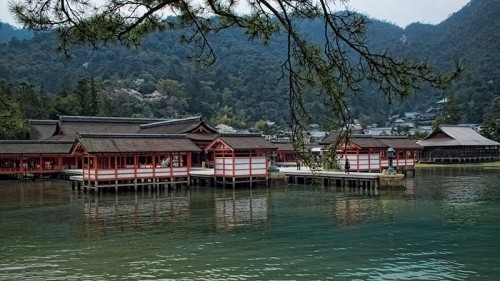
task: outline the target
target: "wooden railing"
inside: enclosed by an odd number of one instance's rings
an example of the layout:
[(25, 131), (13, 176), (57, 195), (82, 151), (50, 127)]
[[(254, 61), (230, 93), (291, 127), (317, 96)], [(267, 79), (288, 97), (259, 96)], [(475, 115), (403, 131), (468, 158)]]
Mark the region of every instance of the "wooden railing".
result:
[(139, 179), (164, 178), (179, 177), (188, 177), (189, 175), (188, 167), (145, 167), (134, 169), (135, 168), (112, 169), (103, 169), (95, 171), (96, 170), (83, 169), (83, 179), (93, 181), (111, 181), (116, 180)]

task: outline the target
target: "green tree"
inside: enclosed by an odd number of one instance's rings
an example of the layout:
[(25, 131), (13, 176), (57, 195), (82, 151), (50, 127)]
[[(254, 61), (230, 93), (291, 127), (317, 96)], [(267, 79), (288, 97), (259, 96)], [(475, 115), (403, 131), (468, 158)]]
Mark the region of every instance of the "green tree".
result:
[(184, 85), (175, 80), (167, 79), (163, 79), (158, 82), (156, 86), (157, 90), (162, 96), (160, 100), (154, 101), (152, 102), (151, 107), (153, 108), (153, 112), (155, 116), (169, 117), (174, 116), (181, 116), (186, 115), (187, 109), (188, 108), (187, 95)]
[(220, 107), (217, 111), (215, 115), (209, 120), (211, 124), (221, 124), (228, 125), (234, 128), (241, 129), (245, 128), (246, 122), (240, 118), (242, 117), (236, 114), (235, 114), (234, 110), (232, 107), (225, 105), (227, 106)]
[(23, 113), (27, 119), (44, 119), (48, 118), (50, 114), (48, 112), (51, 108), (51, 102), (50, 98), (45, 95), (42, 90), (38, 91), (35, 86), (25, 83), (20, 83), (16, 89), (15, 95), (18, 103)]
[(481, 130), (481, 134), (485, 137), (489, 139), (493, 140), (497, 142), (500, 142), (500, 118), (496, 118), (496, 119), (492, 118), (488, 118), (482, 125)]
[(69, 94), (65, 91), (61, 91), (57, 96), (55, 96), (52, 102), (53, 108), (54, 113), (52, 114), (51, 118), (55, 119), (59, 115), (70, 115), (77, 116), (81, 115), (82, 109), (78, 98), (76, 94)]
[(372, 116), (367, 115), (365, 114), (361, 114), (360, 118), (359, 116), (359, 121), (362, 127), (366, 128), (366, 127), (370, 126), (375, 123), (376, 123), (375, 118)]
[(21, 139), (25, 138), (28, 131), (28, 127), (27, 120), (22, 112), (20, 104), (12, 97), (12, 92), (10, 86), (4, 83), (0, 83), (0, 139)]
[(484, 118), (487, 119), (500, 119), (500, 92), (497, 97), (493, 99), (486, 112)]
[(84, 78), (79, 80), (75, 89), (74, 88), (74, 93), (78, 99), (81, 109), (81, 114), (88, 116), (95, 116), (99, 111), (100, 84), (99, 86), (94, 78)]
[[(365, 16), (352, 12), (334, 13), (336, 0), (273, 1), (269, 0), (246, 0), (242, 2), (229, 0), (208, 0), (202, 3), (179, 0), (150, 0), (146, 1), (110, 0), (104, 2), (83, 0), (65, 1), (39, 0), (15, 0), (10, 6), (10, 10), (25, 27), (36, 30), (56, 29), (60, 37), (60, 50), (69, 56), (71, 45), (87, 43), (98, 49), (103, 44), (115, 41), (130, 46), (139, 44), (146, 35), (158, 30), (186, 30), (180, 40), (198, 45), (198, 52), (192, 54), (197, 60), (206, 64), (212, 64), (216, 58), (216, 54), (209, 40), (210, 34), (225, 29), (239, 27), (251, 39), (259, 39), (269, 45), (278, 34), (286, 34), (286, 55), (280, 63), (282, 76), (288, 83), (292, 140), (303, 147), (301, 133), (306, 127), (311, 117), (304, 102), (306, 89), (314, 88), (322, 95), (333, 117), (346, 123), (351, 119), (348, 104), (348, 95), (361, 91), (360, 82), (367, 81), (383, 93), (389, 102), (397, 98), (406, 98), (416, 89), (426, 85), (441, 89), (446, 88), (461, 70), (459, 65), (450, 73), (438, 73), (425, 61), (413, 61), (394, 57), (386, 51), (373, 51), (368, 48), (365, 37), (368, 20)], [(323, 31), (320, 40), (309, 39), (301, 28), (301, 21), (321, 21)], [(248, 5), (250, 12), (245, 14), (237, 11), (238, 5)], [(173, 11), (178, 17), (164, 19), (163, 11)], [(214, 15), (210, 19), (205, 15)]]
[(461, 109), (455, 97), (450, 95), (451, 96), (447, 97), (447, 101), (444, 105), (440, 123), (443, 124), (457, 124), (460, 120), (462, 114), (461, 113)]
[(255, 132), (261, 133), (265, 135), (271, 136), (275, 136), (278, 132), (279, 128), (274, 124), (268, 124), (270, 123), (264, 120), (260, 120), (256, 122), (253, 128)]

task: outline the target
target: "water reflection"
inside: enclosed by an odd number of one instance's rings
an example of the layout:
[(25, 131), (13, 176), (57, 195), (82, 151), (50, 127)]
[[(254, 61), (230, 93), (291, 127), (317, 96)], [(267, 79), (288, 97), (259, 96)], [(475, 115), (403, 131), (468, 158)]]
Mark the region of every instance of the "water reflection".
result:
[(215, 208), (216, 226), (219, 231), (229, 231), (237, 227), (251, 225), (264, 222), (268, 219), (270, 207), (268, 192), (253, 192), (251, 189), (247, 192), (239, 190), (238, 192), (234, 189), (231, 191), (224, 190), (214, 193), (215, 201)]
[(85, 226), (85, 235), (99, 235), (109, 231), (125, 231), (129, 228), (152, 228), (156, 227), (160, 224), (170, 223), (186, 219), (190, 216), (191, 202), (191, 193), (188, 191), (180, 191), (178, 192), (151, 192), (141, 193), (108, 195), (104, 196), (96, 194), (82, 193), (80, 196), (83, 202), (82, 207)]
[(339, 198), (335, 205), (335, 213), (334, 213), (339, 225), (344, 226), (349, 226), (356, 225), (378, 220), (380, 219), (380, 215), (382, 212), (382, 205), (380, 201), (368, 200), (364, 198)]
[(160, 224), (169, 224), (184, 221), (195, 216), (199, 209), (203, 208), (203, 216), (212, 213), (215, 220), (216, 231), (230, 231), (238, 227), (248, 226), (264, 222), (268, 219), (270, 207), (268, 192), (257, 190), (214, 189), (211, 191), (212, 197), (212, 203), (205, 206), (204, 198), (197, 202), (196, 189), (193, 190), (177, 190), (165, 192), (153, 192), (137, 193), (125, 195), (111, 194), (100, 195), (84, 193), (80, 193), (73, 195), (81, 201), (85, 227), (84, 235), (99, 235), (109, 231), (123, 232), (128, 228), (149, 228), (156, 227)]
[(500, 229), (500, 190), (498, 186), (498, 173), (483, 172), (479, 177), (473, 173), (444, 173), (437, 175), (432, 171), (427, 174), (419, 172), (412, 183), (412, 190), (382, 190), (376, 196), (354, 190), (298, 185), (277, 188), (227, 189), (195, 187), (165, 192), (111, 193), (97, 195), (72, 191), (67, 182), (27, 183), (0, 187), (0, 280), (326, 280), (500, 280), (500, 255), (496, 243)]
[(69, 204), (68, 199), (67, 185), (61, 184), (63, 181), (0, 181), (0, 210), (16, 209), (21, 208), (29, 208), (45, 206), (64, 205)]

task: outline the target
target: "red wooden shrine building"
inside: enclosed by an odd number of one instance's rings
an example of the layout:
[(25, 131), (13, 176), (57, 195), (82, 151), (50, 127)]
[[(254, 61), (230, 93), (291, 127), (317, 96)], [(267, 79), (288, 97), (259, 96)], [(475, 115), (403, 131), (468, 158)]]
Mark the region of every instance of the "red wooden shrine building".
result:
[(339, 144), (337, 148), (337, 154), (341, 157), (339, 163), (340, 167), (344, 167), (345, 159), (349, 159), (350, 165), (350, 170), (360, 172), (365, 171), (371, 171), (380, 172), (384, 169), (388, 168), (389, 164), (389, 159), (386, 151), (392, 146), (395, 151), (395, 156), (393, 160), (393, 168), (413, 168), (418, 160), (422, 147), (417, 144), (413, 141), (404, 136), (381, 136), (361, 135), (352, 135), (346, 146), (345, 142)]
[(22, 140), (0, 140), (0, 175), (4, 176), (26, 176), (28, 173), (37, 177), (51, 174), (56, 175), (63, 169), (74, 168), (78, 165), (75, 158), (70, 156), (69, 153), (72, 143), (71, 141), (44, 141)]
[(207, 146), (206, 151), (212, 152), (214, 157), (214, 176), (217, 182), (224, 183), (230, 183), (234, 186), (237, 183), (250, 183), (262, 181), (267, 181), (269, 175), (268, 168), (270, 155), (277, 147), (259, 134), (224, 134), (219, 136)]
[(83, 169), (83, 176), (84, 186), (95, 187), (137, 185), (143, 183), (160, 183), (167, 184), (184, 183), (189, 184), (189, 172), (192, 165), (191, 160), (192, 153), (201, 151), (186, 135), (136, 134), (80, 134), (73, 144), (70, 151), (71, 155), (80, 158)]

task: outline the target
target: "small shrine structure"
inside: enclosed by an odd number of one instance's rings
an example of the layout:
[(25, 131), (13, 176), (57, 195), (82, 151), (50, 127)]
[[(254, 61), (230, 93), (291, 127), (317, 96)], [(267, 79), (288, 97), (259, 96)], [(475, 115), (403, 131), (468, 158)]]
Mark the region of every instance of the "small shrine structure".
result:
[(146, 134), (148, 135), (135, 134), (82, 134), (75, 139), (70, 151), (72, 156), (78, 156), (82, 162), (84, 187), (96, 189), (100, 187), (109, 187), (147, 185), (184, 184), (189, 185), (189, 171), (191, 167), (191, 153), (201, 151), (196, 145), (183, 134), (162, 135)]
[(207, 146), (206, 151), (212, 152), (214, 156), (214, 174), (215, 182), (224, 184), (229, 183), (234, 186), (238, 183), (247, 183), (251, 184), (261, 182), (268, 182), (268, 178), (269, 174), (268, 169), (272, 151), (278, 148), (259, 134), (221, 134)]

